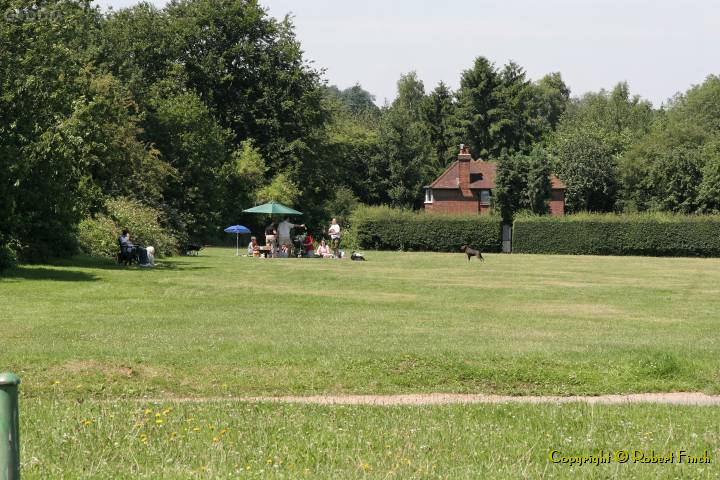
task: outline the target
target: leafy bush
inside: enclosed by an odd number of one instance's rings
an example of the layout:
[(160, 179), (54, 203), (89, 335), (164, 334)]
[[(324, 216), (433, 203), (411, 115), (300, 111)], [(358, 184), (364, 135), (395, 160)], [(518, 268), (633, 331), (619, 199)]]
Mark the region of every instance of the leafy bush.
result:
[(501, 252), (501, 234), (502, 230), (500, 218), (495, 216), (465, 215), (443, 215), (394, 209), (387, 207), (372, 207), (362, 206), (355, 209), (350, 218), (349, 238), (344, 242), (358, 247), (385, 250), (431, 251), (457, 251), (461, 245), (468, 244), (485, 252)]
[(105, 206), (109, 215), (101, 215), (81, 221), (78, 228), (78, 239), (81, 250), (93, 256), (112, 257), (118, 252), (117, 240), (123, 228), (129, 228), (133, 243), (141, 245), (151, 245), (155, 247), (157, 255), (172, 255), (177, 249), (177, 240), (159, 224), (159, 212), (136, 201), (123, 199), (113, 199), (106, 202)]
[(17, 262), (17, 255), (14, 249), (9, 244), (5, 243), (6, 244), (0, 244), (0, 271), (15, 266)]
[(538, 253), (604, 255), (681, 256), (720, 256), (720, 216), (692, 216), (661, 214), (630, 214), (624, 215), (602, 214), (579, 214), (560, 217), (520, 217), (515, 220), (513, 231), (513, 251), (517, 253)]
[[(158, 256), (171, 255), (177, 252), (178, 246), (176, 238), (162, 227), (160, 223), (160, 212), (137, 201), (125, 199), (112, 199), (106, 202), (106, 208), (109, 216), (117, 225), (119, 230), (126, 228), (130, 230), (133, 243), (141, 245), (153, 245)], [(117, 234), (112, 240), (117, 240)]]
[(118, 249), (117, 240), (121, 230), (112, 219), (104, 215), (100, 215), (95, 218), (88, 218), (81, 221), (78, 227), (78, 240), (82, 251), (91, 255), (101, 257), (112, 257), (117, 253)]

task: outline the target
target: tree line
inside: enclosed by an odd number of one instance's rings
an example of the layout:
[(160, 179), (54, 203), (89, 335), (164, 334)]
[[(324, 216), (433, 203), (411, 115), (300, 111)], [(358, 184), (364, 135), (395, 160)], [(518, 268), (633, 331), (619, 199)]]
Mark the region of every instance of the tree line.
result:
[(462, 74), (456, 92), (442, 82), (429, 92), (413, 71), (400, 77), (394, 101), (379, 108), (371, 94), (358, 85), (343, 90), (326, 84), (321, 72), (305, 59), (290, 18), (275, 19), (255, 0), (174, 0), (161, 10), (147, 3), (104, 14), (88, 0), (7, 0), (0, 34), (0, 264), (15, 256), (32, 261), (76, 251), (78, 224), (107, 214), (119, 199), (157, 211), (163, 227), (180, 241), (216, 241), (223, 226), (239, 222), (242, 209), (271, 199), (303, 210), (307, 224), (320, 226), (331, 216), (346, 216), (358, 203), (413, 208), (422, 206), (422, 189), (454, 160), (459, 142), (470, 145), (473, 156), (499, 163), (494, 207), (507, 218), (522, 210), (545, 212), (551, 171), (566, 182), (569, 211), (633, 211), (656, 210), (690, 213), (718, 212), (720, 204), (720, 78), (713, 76), (658, 108), (630, 93), (627, 85), (574, 98), (558, 72), (533, 82), (516, 62), (499, 67), (480, 56)]

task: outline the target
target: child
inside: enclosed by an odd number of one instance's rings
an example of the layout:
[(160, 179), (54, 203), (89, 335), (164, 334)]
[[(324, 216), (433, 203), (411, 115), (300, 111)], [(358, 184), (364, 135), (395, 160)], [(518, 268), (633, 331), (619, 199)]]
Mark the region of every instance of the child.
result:
[(257, 238), (253, 235), (250, 240), (250, 242), (247, 248), (247, 256), (258, 257), (260, 256), (259, 247), (258, 243), (257, 242)]

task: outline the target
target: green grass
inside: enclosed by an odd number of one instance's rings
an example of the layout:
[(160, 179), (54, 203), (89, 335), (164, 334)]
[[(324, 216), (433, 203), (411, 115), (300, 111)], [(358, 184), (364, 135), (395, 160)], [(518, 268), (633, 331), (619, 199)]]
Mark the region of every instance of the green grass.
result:
[[(573, 467), (551, 465), (546, 456), (552, 447), (574, 455), (603, 449), (710, 450), (715, 459), (720, 453), (720, 409), (713, 407), (547, 405), (494, 405), (411, 407), (346, 407), (251, 404), (239, 402), (167, 403), (178, 397), (235, 397), (288, 394), (458, 392), (514, 394), (592, 394), (667, 391), (720, 392), (719, 318), (720, 304), (720, 259), (487, 255), (486, 263), (467, 263), (460, 254), (368, 253), (369, 262), (235, 258), (233, 249), (207, 249), (200, 257), (164, 259), (155, 270), (125, 269), (83, 256), (50, 265), (21, 267), (0, 276), (0, 317), (5, 337), (0, 352), (0, 370), (13, 370), (22, 377), (23, 474), (28, 478), (161, 478), (260, 476), (282, 478), (612, 478), (717, 478), (717, 457), (711, 466), (612, 465)], [(163, 399), (163, 405), (150, 405), (148, 398)], [(161, 413), (162, 425), (155, 424), (155, 413)]]
[(710, 259), (489, 255), (485, 264), (466, 262), (460, 254), (370, 253), (368, 262), (236, 258), (230, 249), (208, 249), (200, 257), (171, 259), (155, 270), (125, 269), (81, 258), (57, 266), (21, 267), (0, 280), (0, 310), (6, 337), (0, 357), (0, 364), (23, 375), (25, 395), (36, 396), (50, 391), (106, 397), (153, 395), (231, 395), (345, 393), (472, 392), (523, 394), (592, 394), (684, 390), (720, 392), (719, 320), (720, 302), (720, 260)]
[[(280, 478), (329, 479), (354, 478), (391, 479), (445, 478), (449, 479), (508, 478), (717, 478), (720, 473), (720, 408), (637, 405), (633, 406), (543, 405), (491, 405), (427, 407), (332, 407), (215, 402), (203, 404), (150, 404), (125, 401), (81, 403), (48, 399), (28, 401), (25, 406), (24, 440), (24, 478)], [(572, 466), (550, 463), (548, 456), (553, 449), (568, 457), (620, 450), (654, 450), (657, 455), (682, 450), (699, 457), (706, 449), (714, 462), (708, 465), (691, 464), (650, 465), (637, 463)]]

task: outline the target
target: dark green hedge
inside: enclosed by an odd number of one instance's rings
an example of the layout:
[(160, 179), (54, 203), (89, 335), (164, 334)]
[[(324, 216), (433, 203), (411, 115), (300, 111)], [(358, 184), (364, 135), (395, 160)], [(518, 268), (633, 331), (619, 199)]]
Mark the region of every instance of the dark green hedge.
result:
[(358, 207), (349, 218), (351, 227), (348, 238), (348, 243), (358, 248), (385, 250), (456, 252), (462, 244), (467, 244), (486, 252), (501, 252), (501, 221), (499, 217), (483, 215), (450, 215), (430, 214), (393, 209), (386, 207)]
[(651, 214), (620, 215), (583, 214), (560, 217), (524, 217), (515, 219), (513, 230), (513, 253), (540, 253), (563, 254), (668, 256), (720, 256), (720, 216), (690, 216)]

